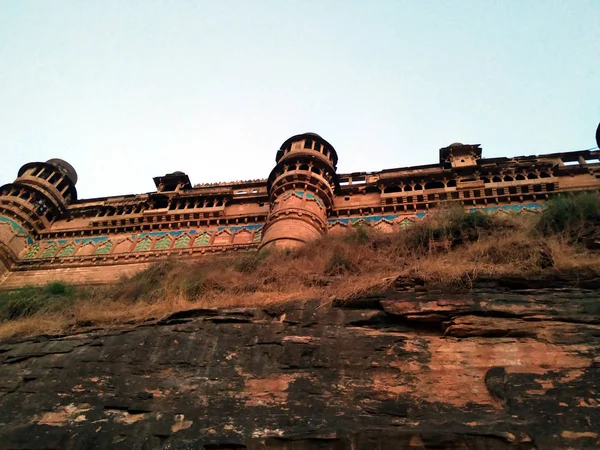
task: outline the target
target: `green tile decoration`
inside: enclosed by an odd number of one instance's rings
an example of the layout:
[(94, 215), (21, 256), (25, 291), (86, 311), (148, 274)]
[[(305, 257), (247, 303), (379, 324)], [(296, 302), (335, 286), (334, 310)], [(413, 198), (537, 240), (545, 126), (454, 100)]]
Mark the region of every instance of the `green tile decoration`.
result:
[(75, 250), (75, 244), (73, 243), (70, 244), (62, 248), (58, 254), (59, 257), (64, 257), (71, 256), (74, 254)]
[(194, 242), (193, 246), (196, 247), (208, 245), (208, 244), (210, 240), (210, 234), (206, 233), (201, 234), (203, 235), (198, 236)]
[(145, 237), (137, 243), (134, 249), (134, 251), (148, 251), (150, 248), (152, 242), (150, 238), (149, 237)]
[(186, 234), (184, 234), (177, 239), (174, 245), (174, 248), (186, 248), (189, 244), (191, 240), (190, 236)]
[(39, 253), (40, 249), (39, 243), (34, 245), (29, 247), (29, 248), (22, 258), (26, 259), (33, 259)]
[(253, 243), (260, 243), (262, 239), (262, 230), (259, 230), (255, 232), (253, 238)]
[(43, 251), (41, 255), (41, 258), (46, 258), (53, 257), (57, 252), (58, 248), (56, 244), (52, 244)]
[(95, 252), (96, 255), (104, 255), (109, 254), (113, 246), (113, 244), (110, 240), (97, 248)]
[(164, 249), (168, 249), (170, 246), (171, 242), (171, 238), (167, 235), (165, 235), (165, 236), (160, 239), (159, 239), (154, 248), (155, 250)]

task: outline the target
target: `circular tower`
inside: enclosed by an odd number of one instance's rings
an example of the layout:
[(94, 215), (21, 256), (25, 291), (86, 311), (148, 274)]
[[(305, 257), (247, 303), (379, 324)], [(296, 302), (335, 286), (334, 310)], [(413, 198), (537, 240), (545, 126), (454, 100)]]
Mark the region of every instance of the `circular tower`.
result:
[(77, 199), (77, 192), (75, 186), (77, 179), (77, 173), (69, 163), (60, 159), (52, 159), (46, 162), (34, 162), (26, 164), (19, 170), (17, 179), (13, 182), (0, 187), (0, 215), (17, 222), (29, 232), (35, 235), (48, 228), (58, 218), (64, 213), (68, 204)]
[(288, 138), (282, 145), (276, 156), (276, 165), (268, 179), (268, 186), (271, 208), (264, 228), (261, 248), (272, 247), (295, 247), (317, 238), (327, 231), (327, 214), (333, 204), (334, 190), (337, 184), (336, 166), (337, 162), (337, 154), (333, 146), (317, 134), (305, 133)]

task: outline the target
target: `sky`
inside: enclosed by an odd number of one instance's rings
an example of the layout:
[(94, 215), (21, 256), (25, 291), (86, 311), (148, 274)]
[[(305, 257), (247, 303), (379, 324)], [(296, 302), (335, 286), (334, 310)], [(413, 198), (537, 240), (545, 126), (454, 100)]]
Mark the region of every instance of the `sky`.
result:
[(196, 183), (266, 178), (274, 165), (276, 150), (290, 136), (309, 131), (318, 133), (335, 147), (339, 155), (338, 172), (343, 173), (438, 163), (438, 149), (454, 142), (482, 145), (484, 157), (528, 155), (595, 148), (595, 131), (600, 119), (600, 0), (350, 1), (318, 0), (128, 1), (0, 0), (0, 185), (14, 181), (22, 164), (58, 157), (69, 161), (78, 171), (80, 199), (154, 191), (153, 177), (181, 169)]

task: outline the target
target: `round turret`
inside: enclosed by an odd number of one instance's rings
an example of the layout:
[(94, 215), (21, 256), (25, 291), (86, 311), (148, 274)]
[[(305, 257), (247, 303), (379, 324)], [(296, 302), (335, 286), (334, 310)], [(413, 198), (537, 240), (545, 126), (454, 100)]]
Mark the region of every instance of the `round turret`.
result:
[(337, 154), (332, 145), (315, 133), (303, 133), (287, 139), (282, 145), (276, 156), (277, 164), (268, 178), (267, 187), (270, 195), (271, 209), (263, 233), (262, 248), (269, 246), (279, 246), (290, 247), (297, 246), (319, 237), (327, 231), (327, 213), (333, 204), (334, 190), (337, 185), (336, 167), (337, 163)]
[(75, 186), (77, 179), (77, 174), (74, 168), (68, 163), (60, 159), (52, 159), (45, 162), (34, 162), (26, 164), (19, 170), (17, 179), (12, 183), (0, 187), (0, 214), (17, 222), (31, 233), (36, 234), (47, 228), (64, 213), (68, 204), (77, 199), (77, 192)]

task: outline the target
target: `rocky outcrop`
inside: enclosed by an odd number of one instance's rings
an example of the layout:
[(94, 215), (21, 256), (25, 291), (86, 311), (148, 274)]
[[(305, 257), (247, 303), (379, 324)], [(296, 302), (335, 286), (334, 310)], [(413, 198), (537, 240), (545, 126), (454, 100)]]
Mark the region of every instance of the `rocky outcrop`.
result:
[(471, 290), (453, 292), (406, 279), (397, 281), (385, 292), (349, 301), (322, 304), (316, 301), (300, 301), (283, 305), (252, 309), (197, 309), (174, 314), (167, 319), (113, 330), (90, 330), (75, 335), (51, 336), (0, 344), (0, 449), (319, 449), (474, 448), (497, 449), (593, 448), (600, 445), (599, 341), (600, 335), (600, 282), (498, 280), (480, 281)]

